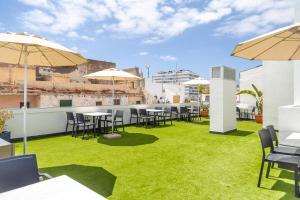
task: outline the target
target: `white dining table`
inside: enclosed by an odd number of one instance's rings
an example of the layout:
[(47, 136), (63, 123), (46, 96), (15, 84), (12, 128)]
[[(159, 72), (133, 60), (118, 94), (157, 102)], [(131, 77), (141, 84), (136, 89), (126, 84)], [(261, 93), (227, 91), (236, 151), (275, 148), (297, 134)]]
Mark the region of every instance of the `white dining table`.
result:
[(90, 112), (86, 113), (83, 113), (84, 115), (89, 116), (96, 117), (107, 116), (111, 116), (112, 114), (111, 113), (101, 112)]
[(154, 112), (155, 113), (164, 112), (164, 110), (154, 109), (146, 109), (147, 112)]
[(0, 199), (3, 200), (105, 200), (107, 199), (92, 190), (81, 184), (69, 177), (65, 175), (54, 178), (50, 179), (33, 184), (23, 187), (6, 192), (0, 194)]

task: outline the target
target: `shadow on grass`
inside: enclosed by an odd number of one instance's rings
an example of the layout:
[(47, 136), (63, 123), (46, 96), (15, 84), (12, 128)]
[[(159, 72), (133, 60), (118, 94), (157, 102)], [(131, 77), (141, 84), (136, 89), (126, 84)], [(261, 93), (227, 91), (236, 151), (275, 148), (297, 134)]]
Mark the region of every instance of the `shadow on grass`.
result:
[(276, 177), (271, 176), (268, 178), (276, 181), (274, 185), (270, 188), (265, 187), (261, 186), (260, 188), (268, 190), (280, 191), (285, 193), (283, 197), (279, 198), (283, 200), (297, 199), (295, 196), (294, 184), (285, 182), (286, 181), (278, 180), (278, 178), (282, 178), (292, 180), (294, 183), (294, 172), (283, 170), (282, 170), (279, 175), (280, 176)]
[(233, 132), (231, 132), (224, 135), (237, 136), (247, 136), (254, 133), (254, 131), (246, 131), (242, 130), (238, 130)]
[(58, 166), (54, 167), (42, 168), (40, 170), (41, 172), (45, 172), (55, 177), (55, 176), (66, 175), (77, 181), (82, 184), (91, 189), (97, 193), (105, 197), (112, 195), (113, 190), (115, 182), (117, 177), (101, 167), (91, 166), (80, 165), (72, 164), (73, 165)]
[(136, 146), (154, 143), (154, 142), (158, 140), (158, 139), (156, 136), (152, 135), (137, 133), (129, 133), (125, 132), (120, 134), (123, 136), (121, 138), (111, 139), (106, 139), (100, 136), (98, 139), (98, 143), (104, 144), (112, 146)]

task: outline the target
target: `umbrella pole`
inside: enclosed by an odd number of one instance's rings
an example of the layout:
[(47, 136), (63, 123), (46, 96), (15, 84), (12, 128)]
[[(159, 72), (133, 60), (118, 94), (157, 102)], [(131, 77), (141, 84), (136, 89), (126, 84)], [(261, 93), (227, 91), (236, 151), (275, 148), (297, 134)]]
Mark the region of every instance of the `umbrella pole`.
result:
[(115, 91), (114, 84), (114, 76), (113, 79), (113, 87), (112, 100), (113, 98), (112, 103), (112, 134), (114, 134), (114, 89)]
[(28, 54), (27, 50), (27, 46), (25, 46), (24, 51), (24, 81), (23, 104), (23, 137), (23, 154), (26, 154), (27, 146), (27, 77), (28, 70), (27, 58)]
[(197, 88), (198, 92), (198, 117), (200, 117), (200, 96), (199, 87)]

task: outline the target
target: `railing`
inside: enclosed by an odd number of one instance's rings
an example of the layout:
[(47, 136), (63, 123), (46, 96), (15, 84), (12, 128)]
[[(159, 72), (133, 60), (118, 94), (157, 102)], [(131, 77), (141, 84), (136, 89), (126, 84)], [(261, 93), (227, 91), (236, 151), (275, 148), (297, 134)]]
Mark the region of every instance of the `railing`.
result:
[[(46, 108), (32, 108), (27, 110), (27, 136), (38, 136), (51, 134), (58, 133), (62, 133), (65, 131), (66, 121), (66, 112), (82, 113), (89, 112), (106, 111), (107, 109), (111, 109), (111, 106), (97, 106), (93, 107), (68, 107)], [(19, 109), (12, 110), (15, 117), (7, 122), (7, 130), (12, 132), (12, 138), (23, 138), (23, 110)], [(124, 110), (124, 123), (129, 125), (130, 112), (130, 108), (138, 108), (136, 109), (145, 108), (153, 108), (156, 106), (161, 107), (165, 107), (189, 105), (197, 105), (192, 103), (187, 104), (160, 104), (150, 105), (146, 104), (136, 105), (117, 105), (113, 108), (116, 110)]]

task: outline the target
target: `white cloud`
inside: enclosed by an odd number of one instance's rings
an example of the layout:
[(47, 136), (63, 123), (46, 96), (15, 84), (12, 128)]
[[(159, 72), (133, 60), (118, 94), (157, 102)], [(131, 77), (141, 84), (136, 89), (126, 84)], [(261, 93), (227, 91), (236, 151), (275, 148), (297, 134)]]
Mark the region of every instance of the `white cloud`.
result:
[(247, 34), (259, 34), (264, 33), (273, 29), (277, 26), (292, 23), (294, 16), (294, 11), (296, 3), (296, 0), (287, 0), (283, 1), (279, 0), (262, 0), (258, 1), (248, 0), (225, 0), (227, 1), (219, 0), (213, 0), (210, 4), (211, 7), (218, 8), (231, 7), (236, 13), (227, 18), (225, 22), (222, 23), (220, 27), (216, 29), (216, 33), (219, 35), (227, 34), (241, 36)]
[(67, 33), (67, 37), (75, 39), (76, 38), (82, 39), (85, 40), (94, 41), (95, 39), (96, 38), (85, 35), (80, 35), (76, 32), (75, 31), (71, 31)]
[(139, 52), (139, 54), (140, 56), (144, 56), (149, 55), (149, 52), (144, 52), (146, 51), (142, 52)]
[[(193, 0), (150, 0), (146, 1), (136, 0), (62, 0), (58, 1), (52, 0), (18, 0), (21, 2), (33, 8), (33, 9), (22, 14), (21, 18), (24, 23), (25, 27), (38, 32), (46, 32), (54, 34), (67, 34), (68, 37), (80, 38), (74, 34), (94, 22), (96, 28), (91, 32), (95, 34), (105, 32), (111, 33), (118, 38), (141, 36), (144, 44), (156, 44), (177, 36), (181, 34), (188, 29), (201, 25), (219, 21), (219, 28), (215, 29), (218, 34), (225, 34), (242, 35), (250, 33), (260, 33), (271, 29), (278, 25), (289, 23), (293, 20), (293, 8), (297, 0), (207, 0), (203, 1)], [(81, 36), (80, 39), (94, 40), (93, 36)]]
[(164, 61), (175, 61), (178, 59), (176, 57), (168, 55), (164, 56), (160, 56), (160, 59)]

